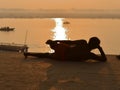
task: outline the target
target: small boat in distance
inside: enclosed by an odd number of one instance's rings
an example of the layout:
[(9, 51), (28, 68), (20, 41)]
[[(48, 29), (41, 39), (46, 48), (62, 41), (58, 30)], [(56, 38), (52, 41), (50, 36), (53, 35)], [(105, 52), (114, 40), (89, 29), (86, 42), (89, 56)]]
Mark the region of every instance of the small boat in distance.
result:
[(64, 22), (62, 23), (64, 24), (70, 24), (70, 22), (66, 21)]
[(8, 31), (14, 31), (15, 28), (11, 28), (7, 26), (8, 27), (2, 27), (1, 26), (0, 31), (10, 32)]

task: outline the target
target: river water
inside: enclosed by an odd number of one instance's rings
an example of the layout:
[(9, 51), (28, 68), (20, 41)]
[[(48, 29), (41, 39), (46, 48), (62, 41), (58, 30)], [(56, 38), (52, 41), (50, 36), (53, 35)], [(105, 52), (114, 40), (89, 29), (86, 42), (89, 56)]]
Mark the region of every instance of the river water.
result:
[(120, 54), (120, 42), (119, 38), (120, 32), (120, 19), (95, 19), (69, 18), (38, 18), (30, 19), (32, 18), (27, 19), (19, 18), (20, 19), (13, 18), (15, 19), (6, 18), (2, 19), (1, 17), (0, 22), (0, 27), (8, 26), (10, 27), (14, 27), (15, 29), (14, 31), (6, 32), (0, 32), (0, 43), (8, 43), (23, 44), (27, 44), (29, 47), (29, 51), (32, 52), (48, 52), (50, 49), (45, 43), (47, 39), (61, 40), (65, 39), (64, 40), (68, 39), (73, 40), (81, 39), (85, 39), (88, 41), (90, 37), (96, 36), (100, 38), (101, 42), (101, 46), (102, 46), (106, 54)]

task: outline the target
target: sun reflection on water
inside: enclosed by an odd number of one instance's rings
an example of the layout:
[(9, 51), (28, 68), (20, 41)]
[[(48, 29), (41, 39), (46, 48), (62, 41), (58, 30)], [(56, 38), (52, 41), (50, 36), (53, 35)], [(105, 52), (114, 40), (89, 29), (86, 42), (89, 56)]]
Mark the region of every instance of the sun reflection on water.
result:
[(63, 27), (63, 20), (65, 19), (61, 18), (53, 18), (54, 22), (55, 20), (56, 25), (54, 29), (51, 31), (54, 33), (53, 40), (68, 40), (67, 33), (66, 35), (67, 29)]

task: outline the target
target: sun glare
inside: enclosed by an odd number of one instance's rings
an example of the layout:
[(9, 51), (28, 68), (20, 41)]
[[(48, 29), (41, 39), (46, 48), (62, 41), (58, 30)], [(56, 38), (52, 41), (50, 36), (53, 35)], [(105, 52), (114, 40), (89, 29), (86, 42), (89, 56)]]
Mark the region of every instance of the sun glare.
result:
[(53, 40), (68, 40), (66, 32), (68, 31), (63, 27), (63, 18), (53, 18), (54, 22), (55, 20), (56, 25), (54, 29), (51, 31), (54, 33)]

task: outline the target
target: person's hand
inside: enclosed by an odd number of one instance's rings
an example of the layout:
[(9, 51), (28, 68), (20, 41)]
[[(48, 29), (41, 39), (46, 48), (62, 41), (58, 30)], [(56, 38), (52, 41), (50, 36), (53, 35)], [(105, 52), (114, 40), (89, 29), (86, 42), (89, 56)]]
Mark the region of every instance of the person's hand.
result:
[(96, 48), (101, 49), (102, 49), (102, 47), (100, 45)]

